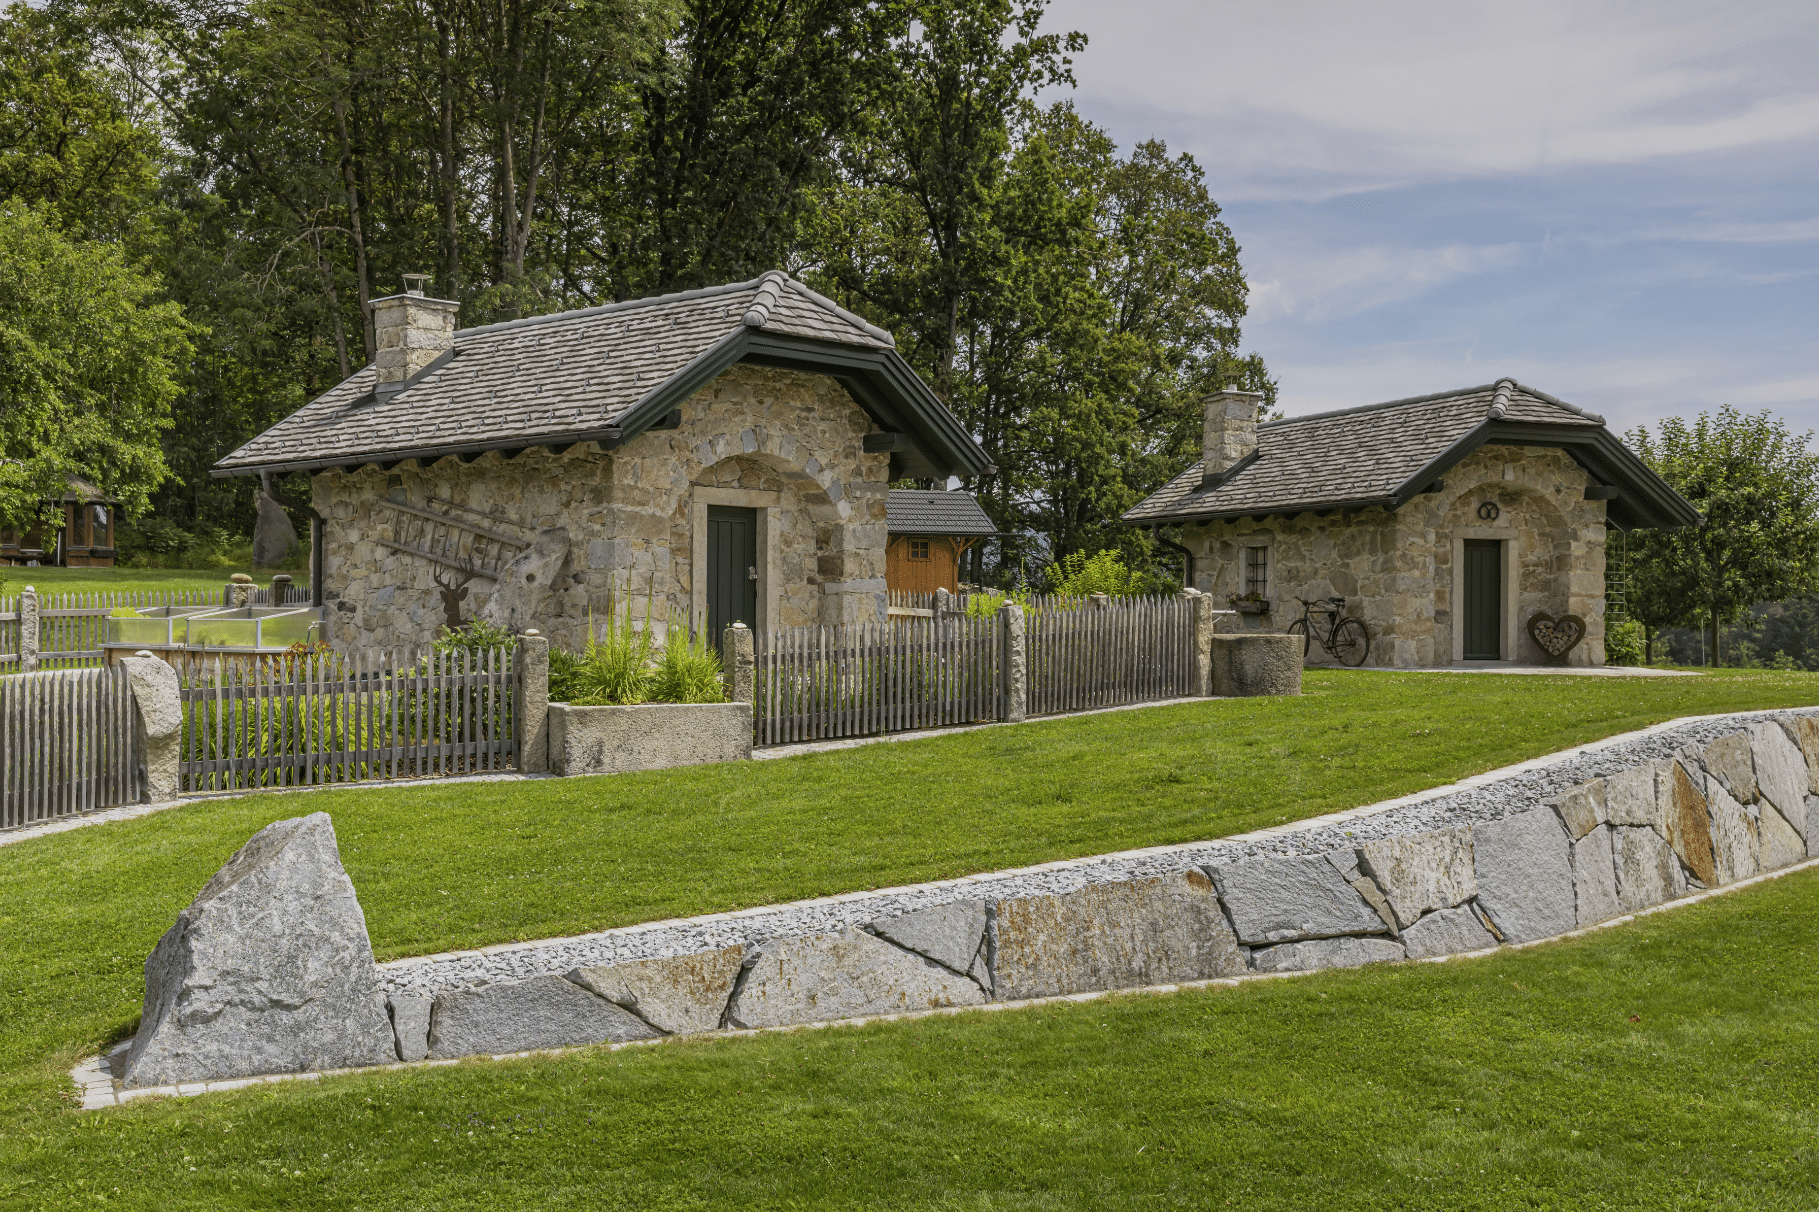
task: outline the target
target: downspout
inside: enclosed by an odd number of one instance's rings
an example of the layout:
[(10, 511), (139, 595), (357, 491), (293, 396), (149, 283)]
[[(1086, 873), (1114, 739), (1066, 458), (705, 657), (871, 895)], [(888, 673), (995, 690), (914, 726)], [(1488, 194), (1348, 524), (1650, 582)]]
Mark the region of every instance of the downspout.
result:
[(1153, 539), (1168, 548), (1181, 553), (1184, 558), (1184, 588), (1193, 588), (1196, 558), (1193, 552), (1185, 546), (1160, 535), (1159, 524), (1151, 527), (1151, 534)]

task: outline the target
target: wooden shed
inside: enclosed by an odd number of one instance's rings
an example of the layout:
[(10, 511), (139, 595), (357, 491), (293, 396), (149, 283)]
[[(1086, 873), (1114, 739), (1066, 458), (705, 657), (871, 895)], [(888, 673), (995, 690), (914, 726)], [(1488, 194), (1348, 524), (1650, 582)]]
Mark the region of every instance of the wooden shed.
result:
[(909, 490), (890, 490), (887, 503), (888, 540), (886, 566), (887, 589), (893, 592), (932, 593), (939, 588), (958, 593), (960, 556), (977, 540), (996, 535), (997, 531), (972, 494), (961, 492)]
[(118, 503), (85, 480), (71, 476), (67, 494), (56, 502), (61, 516), (58, 524), (38, 524), (25, 530), (0, 529), (0, 565), (49, 565), (72, 567), (113, 567), (115, 559), (114, 530)]

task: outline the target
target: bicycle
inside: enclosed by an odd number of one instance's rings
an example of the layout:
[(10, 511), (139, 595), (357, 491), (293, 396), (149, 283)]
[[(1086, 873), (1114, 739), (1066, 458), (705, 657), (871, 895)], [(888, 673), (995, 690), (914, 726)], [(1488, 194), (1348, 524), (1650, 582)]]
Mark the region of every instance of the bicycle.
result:
[(1370, 643), (1368, 631), (1363, 622), (1357, 618), (1341, 617), (1347, 599), (1335, 596), (1311, 602), (1305, 599), (1295, 598), (1303, 607), (1302, 617), (1290, 623), (1287, 629), (1288, 634), (1302, 636), (1304, 645), (1304, 659), (1310, 654), (1313, 641), (1318, 639), (1326, 653), (1349, 667), (1359, 667), (1368, 658)]

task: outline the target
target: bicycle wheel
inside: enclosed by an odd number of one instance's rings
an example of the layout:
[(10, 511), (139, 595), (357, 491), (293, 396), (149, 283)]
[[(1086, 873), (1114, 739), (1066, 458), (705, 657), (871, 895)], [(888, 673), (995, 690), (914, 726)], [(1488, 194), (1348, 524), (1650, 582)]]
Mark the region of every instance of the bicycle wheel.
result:
[(1329, 647), (1340, 662), (1349, 667), (1360, 667), (1368, 658), (1370, 643), (1368, 631), (1362, 622), (1355, 618), (1345, 618), (1335, 626)]
[(1304, 661), (1311, 652), (1311, 638), (1308, 631), (1308, 626), (1305, 619), (1297, 619), (1289, 624), (1286, 630), (1288, 635), (1299, 635), (1303, 643)]

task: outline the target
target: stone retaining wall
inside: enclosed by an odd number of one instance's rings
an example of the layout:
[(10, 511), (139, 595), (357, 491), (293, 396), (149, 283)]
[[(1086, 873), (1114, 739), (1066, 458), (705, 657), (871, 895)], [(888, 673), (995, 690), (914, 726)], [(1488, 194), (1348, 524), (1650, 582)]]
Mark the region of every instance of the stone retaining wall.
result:
[[(383, 969), (402, 1059), (492, 1054), (713, 1029), (775, 1026), (1101, 990), (1442, 956), (1556, 936), (1706, 888), (1735, 882), (1819, 855), (1819, 719), (1805, 712), (1752, 714), (1680, 723), (1531, 764), (1500, 777), (1362, 812), (1197, 847), (1172, 847), (924, 886), (612, 931), (599, 936), (396, 963)], [(1439, 827), (1405, 827), (1422, 816)]]

